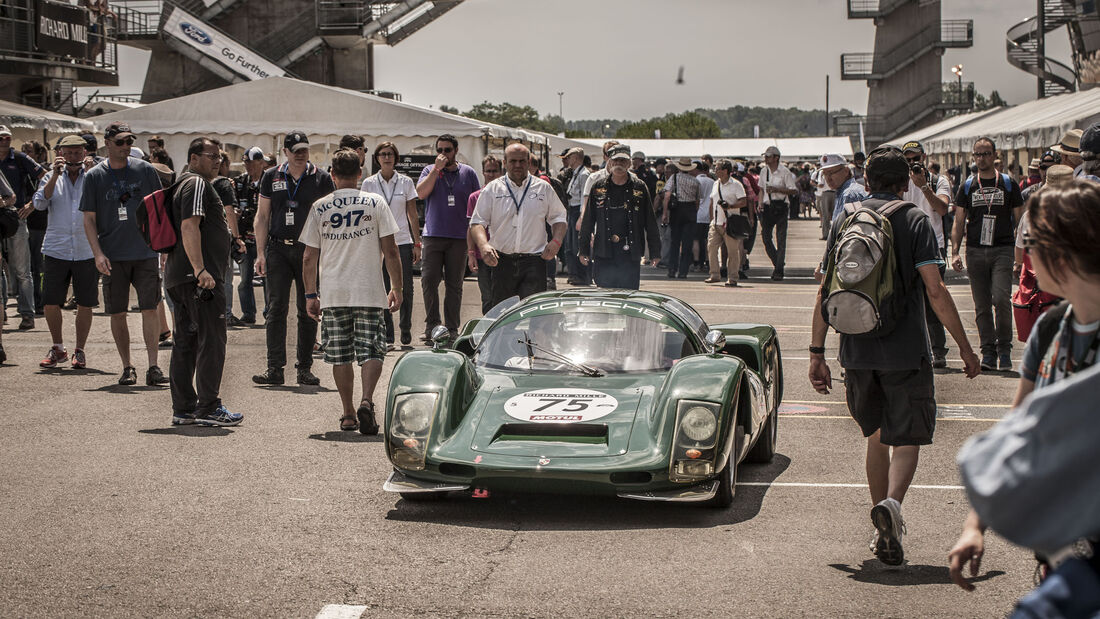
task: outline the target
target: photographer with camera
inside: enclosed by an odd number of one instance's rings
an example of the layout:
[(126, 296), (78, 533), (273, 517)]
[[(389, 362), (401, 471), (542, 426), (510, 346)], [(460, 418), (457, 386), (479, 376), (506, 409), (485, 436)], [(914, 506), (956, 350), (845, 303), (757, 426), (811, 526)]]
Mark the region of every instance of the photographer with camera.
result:
[(240, 280), (237, 290), (241, 314), (240, 322), (248, 325), (255, 324), (257, 310), (253, 285), (255, 260), (257, 255), (254, 228), (254, 222), (258, 206), (259, 186), (265, 167), (265, 158), (263, 150), (255, 146), (245, 151), (244, 158), (245, 173), (236, 177), (234, 183), (238, 231), (245, 246), (244, 254), (239, 262), (240, 268)]
[[(902, 195), (902, 199), (914, 203), (928, 216), (936, 239), (936, 245), (943, 263), (939, 265), (941, 278), (943, 278), (946, 270), (946, 249), (943, 223), (951, 201), (951, 190), (949, 182), (942, 176), (932, 174), (927, 168), (927, 157), (920, 141), (910, 141), (903, 144), (902, 151), (910, 167), (910, 179), (907, 191)], [(939, 369), (947, 367), (946, 356), (948, 352), (945, 329), (930, 305), (926, 304), (925, 314), (933, 353), (933, 368)]]
[(167, 258), (164, 281), (175, 306), (175, 344), (171, 354), (170, 379), (174, 425), (235, 426), (243, 420), (243, 415), (229, 412), (219, 398), (226, 349), (225, 288), (223, 278), (227, 270), (233, 238), (222, 202), (212, 184), (217, 175), (221, 157), (219, 148), (212, 140), (200, 137), (192, 141), (188, 149), (188, 170), (177, 183), (172, 200), (172, 215), (179, 228), (179, 241)]
[(720, 249), (724, 246), (727, 256), (727, 274), (726, 287), (738, 287), (738, 273), (741, 264), (744, 239), (748, 237), (752, 224), (752, 209), (747, 206), (748, 201), (745, 190), (740, 181), (732, 177), (734, 169), (732, 162), (725, 160), (720, 160), (716, 167), (718, 179), (714, 184), (709, 199), (710, 220), (707, 247), (710, 274), (704, 283), (717, 283), (721, 281), (721, 272)]

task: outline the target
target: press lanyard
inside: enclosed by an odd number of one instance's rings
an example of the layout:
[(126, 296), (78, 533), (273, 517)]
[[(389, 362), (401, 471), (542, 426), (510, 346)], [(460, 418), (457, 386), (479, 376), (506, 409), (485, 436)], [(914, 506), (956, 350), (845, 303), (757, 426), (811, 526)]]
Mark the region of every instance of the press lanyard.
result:
[(397, 180), (396, 176), (397, 172), (395, 171), (392, 179), (394, 183), (394, 188), (388, 197), (385, 192), (386, 181), (379, 172), (376, 176), (380, 191), (386, 201), (387, 205), (390, 205), (393, 197), (396, 193), (396, 188)]
[(523, 192), (521, 199), (517, 201), (514, 194), (511, 189), (509, 179), (505, 178), (505, 185), (512, 200), (516, 207), (517, 216), (519, 214), (521, 205), (525, 199), (533, 178), (528, 174), (528, 180)]
[[(982, 184), (982, 180), (979, 175), (978, 180), (978, 185), (979, 191), (972, 195), (980, 196), (979, 200), (986, 209), (988, 214), (993, 212), (993, 202), (994, 198), (993, 195), (982, 194), (980, 190), (985, 188)], [(992, 188), (997, 190), (998, 186), (998, 177), (994, 177), (993, 181), (994, 181)]]
[(444, 182), (447, 186), (449, 194), (452, 195), (454, 194), (454, 186), (457, 181), (458, 177), (458, 171), (455, 172), (455, 181), (448, 181), (446, 174), (447, 174), (447, 170), (445, 168), (441, 170), (441, 176)]
[[(296, 200), (295, 202), (296, 195), (301, 183), (309, 170), (308, 165), (306, 169), (302, 174), (297, 181), (294, 181), (294, 191), (290, 192), (287, 188), (288, 199), (289, 198), (288, 202), (292, 203), (296, 205)], [(285, 182), (286, 180), (289, 188), (290, 182), (294, 180), (292, 178), (289, 174), (289, 164), (284, 164), (283, 174)]]

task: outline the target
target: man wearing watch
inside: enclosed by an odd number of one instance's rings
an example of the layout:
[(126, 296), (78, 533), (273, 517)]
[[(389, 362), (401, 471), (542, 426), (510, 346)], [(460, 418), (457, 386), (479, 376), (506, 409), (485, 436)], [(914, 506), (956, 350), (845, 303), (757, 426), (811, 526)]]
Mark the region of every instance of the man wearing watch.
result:
[[(387, 351), (383, 314), (397, 312), (402, 303), (402, 265), (395, 237), (398, 226), (384, 196), (359, 190), (358, 180), (362, 170), (356, 150), (342, 149), (333, 156), (331, 169), (337, 191), (311, 204), (299, 240), (305, 247), (303, 257), (307, 312), (314, 321), (320, 321), (325, 362), (333, 365), (333, 375), (342, 403), (342, 414), (339, 420), (341, 431), (359, 431), (366, 436), (378, 433), (373, 396)], [(354, 361), (361, 365), (362, 397), (357, 405), (354, 399)], [(383, 265), (393, 285), (387, 296), (382, 277)]]
[(192, 141), (188, 149), (188, 170), (178, 180), (172, 202), (174, 218), (179, 224), (180, 236), (175, 248), (168, 254), (165, 269), (165, 285), (175, 307), (175, 344), (172, 350), (169, 374), (173, 408), (172, 425), (236, 426), (243, 421), (243, 415), (228, 411), (219, 398), (226, 351), (225, 293), (224, 279), (235, 232), (231, 228), (225, 212), (232, 204), (224, 206), (211, 182), (217, 177), (221, 156), (220, 148), (208, 138), (200, 137)]
[[(980, 373), (979, 361), (968, 341), (956, 308), (939, 274), (940, 257), (928, 217), (912, 204), (902, 205), (889, 215), (897, 275), (904, 283), (895, 299), (899, 309), (893, 329), (850, 337), (841, 333), (838, 359), (845, 370), (845, 394), (850, 413), (867, 439), (866, 468), (872, 503), (871, 517), (875, 530), (869, 549), (887, 565), (899, 565), (903, 562), (902, 536), (905, 529), (900, 508), (916, 469), (920, 447), (931, 443), (935, 427), (936, 409), (930, 347), (924, 315), (925, 297), (957, 343), (968, 379)], [(911, 181), (909, 165), (899, 148), (886, 145), (873, 150), (864, 171), (871, 197), (861, 202), (864, 208), (878, 209), (898, 199)], [(827, 395), (832, 387), (831, 372), (823, 354), (828, 325), (821, 310), (826, 287), (818, 291), (812, 318), (809, 377), (814, 390)], [(846, 210), (832, 225), (826, 254), (832, 251), (848, 214)]]

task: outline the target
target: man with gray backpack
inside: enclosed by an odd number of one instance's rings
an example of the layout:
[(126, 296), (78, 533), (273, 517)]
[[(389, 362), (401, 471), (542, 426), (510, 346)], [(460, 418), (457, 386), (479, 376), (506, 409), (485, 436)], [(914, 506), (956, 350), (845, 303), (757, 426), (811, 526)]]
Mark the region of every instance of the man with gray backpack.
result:
[(899, 200), (910, 180), (910, 168), (900, 149), (886, 145), (872, 151), (864, 168), (870, 199), (845, 205), (844, 213), (832, 223), (824, 262), (824, 278), (814, 306), (809, 375), (814, 390), (826, 395), (832, 387), (831, 373), (824, 356), (827, 330), (830, 326), (840, 333), (839, 360), (845, 371), (846, 400), (851, 414), (867, 439), (866, 468), (873, 507), (870, 514), (875, 530), (869, 549), (884, 563), (897, 566), (903, 562), (902, 539), (905, 529), (900, 507), (916, 470), (920, 446), (932, 443), (936, 414), (930, 342), (925, 317), (925, 298), (957, 344), (968, 379), (980, 374), (980, 361), (967, 340), (959, 314), (938, 270), (942, 261), (928, 216), (912, 203)]

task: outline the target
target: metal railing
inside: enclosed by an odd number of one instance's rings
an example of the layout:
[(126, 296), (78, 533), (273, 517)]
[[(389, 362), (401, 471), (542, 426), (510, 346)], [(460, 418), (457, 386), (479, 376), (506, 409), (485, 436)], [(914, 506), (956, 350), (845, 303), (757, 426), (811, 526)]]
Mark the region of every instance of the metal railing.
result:
[(274, 62), (278, 61), (317, 35), (317, 22), (318, 14), (315, 6), (309, 6), (295, 16), (289, 19), (284, 27), (255, 42), (251, 47), (266, 58)]
[(362, 1), (332, 0), (317, 0), (316, 5), (316, 21), (318, 28), (322, 34), (335, 33), (357, 34), (366, 22), (371, 20), (373, 15), (370, 2)]
[(162, 2), (155, 0), (144, 0), (118, 3), (112, 7), (119, 17), (114, 23), (115, 35), (122, 40), (156, 38), (159, 34), (162, 12)]
[[(1076, 71), (1070, 66), (1038, 53), (1039, 30), (1040, 26), (1038, 16), (1034, 16), (1020, 22), (1009, 29), (1006, 34), (1006, 54), (1008, 62), (1012, 65), (1044, 80), (1044, 94), (1055, 94), (1063, 92), (1071, 92), (1076, 89), (1077, 77)], [(1066, 22), (1057, 17), (1048, 17), (1042, 26), (1045, 32), (1049, 32)]]
[[(834, 117), (834, 127), (837, 135), (859, 136), (859, 123), (862, 122), (864, 135), (871, 140), (890, 138), (911, 128), (923, 118), (934, 111), (950, 109), (969, 109), (973, 107), (975, 92), (972, 82), (963, 82), (962, 91), (958, 90), (957, 82), (948, 82), (941, 86), (941, 91), (929, 90), (898, 109), (884, 115), (859, 116), (859, 115)], [(952, 92), (945, 92), (945, 87)]]
[(887, 15), (911, 0), (848, 0), (848, 19), (873, 18), (881, 17)]
[(35, 49), (34, 36), (36, 26), (34, 4), (33, 0), (5, 0), (0, 10), (0, 57), (10, 60), (33, 62), (77, 69), (101, 71), (117, 75), (117, 46), (116, 41), (109, 28), (96, 34), (88, 33), (88, 54), (84, 57), (75, 57)]
[(973, 44), (973, 37), (974, 23), (972, 19), (962, 19), (958, 20), (941, 20), (941, 27), (940, 42), (943, 47), (971, 47)]

